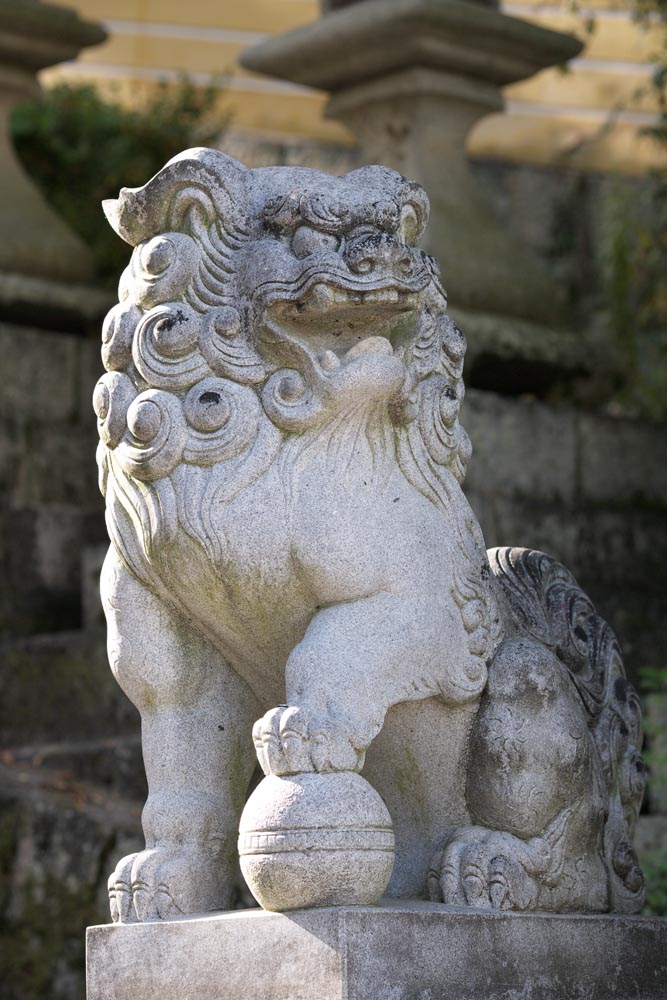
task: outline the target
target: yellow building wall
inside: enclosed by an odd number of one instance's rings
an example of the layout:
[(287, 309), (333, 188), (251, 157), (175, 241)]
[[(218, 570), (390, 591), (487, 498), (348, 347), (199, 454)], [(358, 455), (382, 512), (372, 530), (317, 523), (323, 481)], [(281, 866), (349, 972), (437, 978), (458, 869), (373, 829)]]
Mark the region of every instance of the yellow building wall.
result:
[[(157, 81), (184, 72), (203, 82), (216, 75), (225, 84), (220, 108), (231, 113), (235, 126), (274, 135), (347, 143), (353, 139), (341, 125), (323, 119), (324, 94), (246, 73), (238, 64), (239, 52), (270, 34), (285, 31), (319, 17), (319, 4), (309, 0), (151, 0), (69, 0), (82, 16), (102, 21), (110, 33), (107, 43), (83, 53), (78, 61), (44, 73), (45, 84), (64, 78), (92, 79), (133, 101)], [(651, 62), (660, 46), (660, 25), (652, 25), (646, 31), (632, 22), (620, 0), (586, 0), (595, 17), (595, 31), (587, 36), (584, 18), (567, 12), (564, 5), (537, 0), (521, 0), (504, 4), (505, 12), (557, 29), (572, 31), (587, 41), (585, 52), (565, 71), (551, 68), (531, 79), (506, 88), (506, 113), (485, 118), (470, 136), (469, 151), (473, 155), (549, 165), (568, 164), (590, 170), (618, 170), (634, 174), (661, 163), (661, 152), (653, 141), (641, 135), (642, 129), (654, 121), (659, 107), (650, 86)]]

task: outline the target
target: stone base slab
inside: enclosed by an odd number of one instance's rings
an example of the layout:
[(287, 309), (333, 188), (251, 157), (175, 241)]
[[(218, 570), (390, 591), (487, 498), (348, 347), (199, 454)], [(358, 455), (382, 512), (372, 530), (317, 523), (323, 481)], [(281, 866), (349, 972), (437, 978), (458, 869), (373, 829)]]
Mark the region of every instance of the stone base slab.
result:
[(389, 902), (374, 908), (336, 908), (277, 914), (252, 909), (163, 922), (89, 927), (87, 934), (87, 1000), (340, 1000), (590, 1000), (664, 1000), (667, 995), (667, 919), (642, 917), (527, 914), (480, 911), (434, 904)]

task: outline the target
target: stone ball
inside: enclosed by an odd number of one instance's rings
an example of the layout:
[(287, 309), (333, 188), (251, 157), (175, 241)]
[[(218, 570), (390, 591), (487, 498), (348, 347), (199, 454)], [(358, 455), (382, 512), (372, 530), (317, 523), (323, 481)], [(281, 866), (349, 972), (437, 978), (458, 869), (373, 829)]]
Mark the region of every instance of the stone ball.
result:
[(305, 773), (284, 777), (270, 776), (265, 778), (249, 798), (240, 820), (239, 852), (242, 872), (253, 895), (264, 909), (274, 911), (345, 905), (372, 905), (378, 902), (388, 884), (394, 861), (394, 839), (391, 817), (381, 797), (365, 779), (353, 772)]

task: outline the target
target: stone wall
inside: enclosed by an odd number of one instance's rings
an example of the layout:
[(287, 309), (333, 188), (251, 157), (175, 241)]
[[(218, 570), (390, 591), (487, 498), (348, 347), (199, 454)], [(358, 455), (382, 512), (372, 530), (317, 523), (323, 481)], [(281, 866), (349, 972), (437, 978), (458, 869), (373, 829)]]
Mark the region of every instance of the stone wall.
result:
[(0, 999), (5, 1000), (73, 1000), (83, 997), (83, 933), (86, 923), (105, 918), (106, 902), (103, 884), (110, 855), (136, 841), (144, 790), (136, 712), (118, 689), (106, 666), (103, 635), (82, 632), (82, 553), (105, 538), (102, 499), (98, 491), (94, 455), (97, 437), (89, 399), (100, 369), (98, 340), (4, 321), (0, 325), (3, 386), (0, 398), (0, 587)]
[(97, 344), (89, 339), (0, 321), (0, 352), (4, 380), (0, 397), (0, 570), (5, 584), (0, 591), (0, 635), (30, 634), (80, 626), (80, 559), (83, 546), (104, 538), (103, 507), (97, 488), (94, 461), (96, 434), (90, 410), (90, 393), (100, 366)]
[(636, 683), (642, 665), (660, 666), (667, 662), (667, 641), (663, 627), (667, 579), (667, 436), (664, 425), (599, 416), (534, 400), (506, 397), (469, 389), (464, 406), (463, 420), (474, 446), (465, 490), (483, 526), (487, 545), (510, 544), (544, 549), (569, 567), (620, 636), (628, 670)]

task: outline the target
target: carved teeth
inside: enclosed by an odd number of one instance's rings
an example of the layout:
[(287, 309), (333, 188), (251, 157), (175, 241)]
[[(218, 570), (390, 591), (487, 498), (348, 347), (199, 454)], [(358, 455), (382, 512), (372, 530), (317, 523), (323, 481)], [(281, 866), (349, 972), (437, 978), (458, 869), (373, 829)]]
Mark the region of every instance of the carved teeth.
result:
[(399, 298), (399, 294), (397, 290), (391, 289), (382, 289), (380, 290), (365, 292), (364, 299), (365, 303), (375, 304), (373, 303), (389, 304), (398, 302)]
[(405, 297), (405, 293), (392, 288), (384, 288), (366, 291), (354, 290), (347, 290), (326, 284), (322, 282), (318, 282), (312, 286), (305, 301), (297, 311), (304, 312), (304, 307), (309, 310), (322, 311), (334, 305), (350, 305), (395, 304)]
[(323, 283), (317, 283), (311, 290), (310, 300), (314, 306), (321, 310), (325, 309), (332, 305), (336, 300), (335, 294), (333, 289)]

